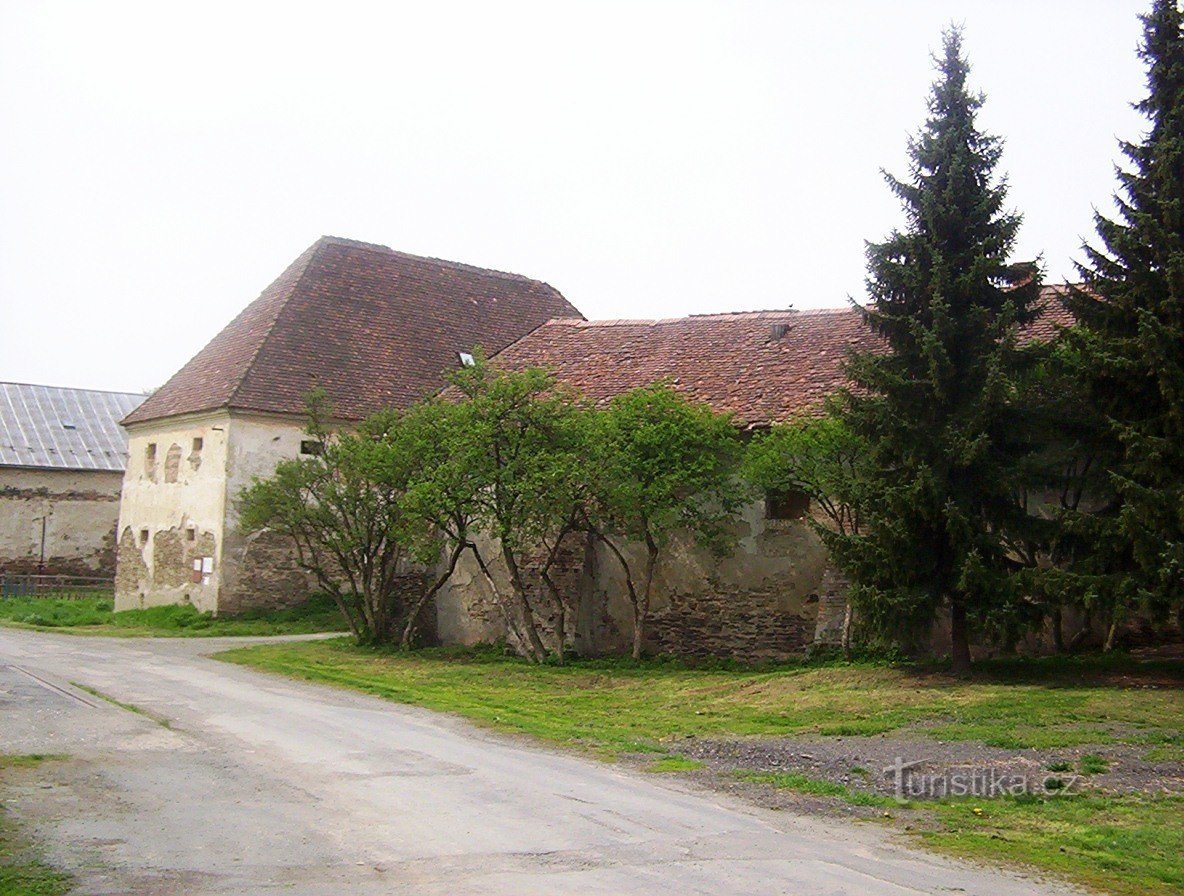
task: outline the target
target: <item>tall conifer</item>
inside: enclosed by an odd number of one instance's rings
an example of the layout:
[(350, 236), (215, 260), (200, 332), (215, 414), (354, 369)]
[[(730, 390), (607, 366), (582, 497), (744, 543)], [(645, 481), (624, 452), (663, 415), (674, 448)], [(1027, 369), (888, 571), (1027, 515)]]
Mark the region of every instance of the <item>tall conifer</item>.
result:
[(1096, 571), (1108, 578), (1117, 611), (1136, 602), (1164, 609), (1184, 599), (1184, 38), (1177, 0), (1157, 0), (1144, 20), (1144, 37), (1140, 54), (1147, 68), (1148, 95), (1135, 107), (1149, 119), (1150, 129), (1141, 143), (1123, 143), (1121, 148), (1131, 167), (1119, 170), (1118, 218), (1095, 217), (1101, 248), (1086, 247), (1087, 263), (1080, 269), (1087, 289), (1076, 293), (1072, 305), (1080, 324), (1075, 334), (1084, 362), (1081, 369), (1093, 401), (1104, 417), (1117, 459), (1111, 470), (1114, 500), (1091, 516), (1094, 553)]
[(940, 607), (948, 608), (952, 632), (951, 655), (956, 673), (969, 670), (968, 628), (1006, 610), (1017, 594), (1002, 534), (1020, 512), (1012, 487), (1017, 460), (1015, 371), (1021, 362), (1015, 343), (1016, 328), (1036, 314), (1040, 286), (1037, 270), (1008, 264), (1021, 217), (1004, 209), (1007, 185), (994, 175), (1002, 150), (1001, 140), (980, 131), (975, 120), (984, 98), (969, 91), (960, 31), (946, 32), (924, 126), (909, 145), (910, 173), (904, 181), (885, 175), (905, 210), (906, 225), (868, 248), (870, 302), (863, 314), (868, 325), (885, 340), (887, 351), (854, 354), (847, 368), (853, 388), (841, 395), (838, 411), (852, 432), (870, 446), (852, 488), (863, 524), (860, 535), (833, 535), (832, 548), (854, 582), (853, 595), (862, 619), (884, 633), (927, 633)]

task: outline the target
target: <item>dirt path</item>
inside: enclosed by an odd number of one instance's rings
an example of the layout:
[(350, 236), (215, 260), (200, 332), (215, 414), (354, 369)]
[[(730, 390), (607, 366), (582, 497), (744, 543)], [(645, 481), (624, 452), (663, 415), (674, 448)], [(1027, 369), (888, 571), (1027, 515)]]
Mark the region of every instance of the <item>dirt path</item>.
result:
[[(0, 750), (7, 753), (63, 753), (72, 758), (39, 768), (39, 782), (16, 786), (6, 797), (14, 814), (31, 825), (53, 861), (78, 875), (80, 894), (418, 894), (772, 894), (891, 896), (953, 892), (997, 896), (1068, 893), (1065, 888), (944, 860), (894, 844), (876, 829), (757, 808), (638, 772), (538, 749), (435, 714), (316, 685), (283, 680), (204, 658), (225, 642), (83, 638), (0, 630)], [(71, 681), (142, 709), (148, 716), (120, 708), (73, 686)]]

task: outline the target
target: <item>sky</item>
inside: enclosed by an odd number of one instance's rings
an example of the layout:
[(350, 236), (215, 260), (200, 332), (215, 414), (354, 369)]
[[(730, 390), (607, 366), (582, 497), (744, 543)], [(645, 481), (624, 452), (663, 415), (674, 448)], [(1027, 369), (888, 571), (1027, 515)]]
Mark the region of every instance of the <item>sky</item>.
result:
[(955, 0), (724, 2), (247, 2), (198, 4), (0, 0), (0, 380), (134, 391), (159, 386), (320, 235), (330, 234), (525, 275), (553, 284), (589, 318), (667, 317), (733, 310), (834, 307), (864, 296), (865, 241), (880, 239), (903, 219), (880, 171), (907, 174), (907, 140), (921, 125), (943, 27), (962, 25), (974, 86), (988, 96), (979, 122), (1004, 140), (1010, 205), (1025, 217), (1014, 257), (1042, 258), (1050, 281), (1071, 277), (1083, 240), (1093, 239), (1093, 209), (1110, 212), (1119, 139), (1139, 139), (1146, 125), (1131, 106), (1146, 89), (1137, 49), (1146, 0)]

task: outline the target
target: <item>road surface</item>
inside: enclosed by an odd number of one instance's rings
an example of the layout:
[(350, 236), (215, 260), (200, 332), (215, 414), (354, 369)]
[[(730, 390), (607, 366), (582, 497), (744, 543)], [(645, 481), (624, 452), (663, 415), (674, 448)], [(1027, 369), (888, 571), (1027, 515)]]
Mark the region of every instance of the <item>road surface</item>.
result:
[[(873, 826), (829, 822), (756, 808), (640, 773), (502, 738), (453, 718), (323, 686), (286, 680), (210, 659), (204, 655), (229, 646), (226, 639), (110, 639), (0, 629), (0, 753), (66, 753), (71, 759), (42, 768), (50, 784), (27, 782), (10, 789), (8, 807), (31, 826), (53, 862), (77, 874), (80, 894), (295, 894), (299, 896), (603, 894), (882, 896), (952, 893), (991, 896), (1069, 893), (1067, 889), (928, 855), (895, 843)], [(151, 714), (140, 715), (99, 699), (71, 684), (86, 686)]]

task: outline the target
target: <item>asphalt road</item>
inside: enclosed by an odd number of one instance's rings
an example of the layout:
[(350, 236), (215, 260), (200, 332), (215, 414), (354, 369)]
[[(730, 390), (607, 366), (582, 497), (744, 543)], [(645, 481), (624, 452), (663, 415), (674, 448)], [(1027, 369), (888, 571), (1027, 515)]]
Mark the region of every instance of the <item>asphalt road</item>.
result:
[[(513, 896), (572, 894), (781, 894), (873, 896), (949, 893), (1009, 896), (1071, 892), (1012, 875), (940, 859), (895, 843), (872, 826), (837, 823), (757, 809), (663, 779), (501, 738), (452, 718), (322, 686), (293, 682), (212, 660), (202, 655), (226, 647), (228, 640), (91, 638), (0, 629), (0, 753), (66, 753), (71, 759), (41, 768), (48, 780), (19, 784), (5, 795), (14, 814), (28, 822), (54, 862), (76, 872), (80, 894), (281, 894), (347, 896), (386, 893)], [(167, 721), (167, 725), (96, 698), (70, 683), (82, 684)]]

